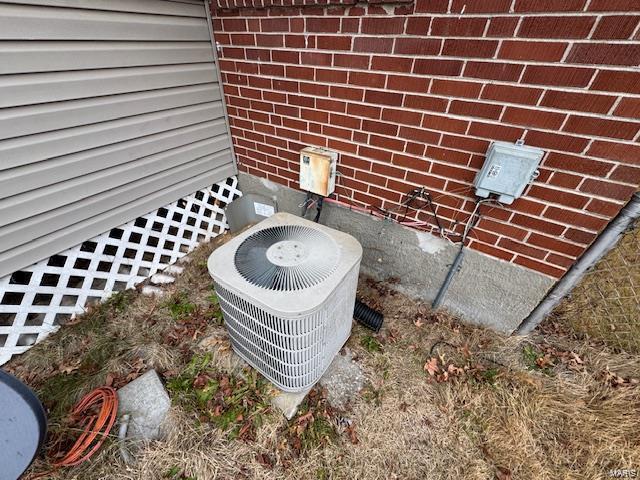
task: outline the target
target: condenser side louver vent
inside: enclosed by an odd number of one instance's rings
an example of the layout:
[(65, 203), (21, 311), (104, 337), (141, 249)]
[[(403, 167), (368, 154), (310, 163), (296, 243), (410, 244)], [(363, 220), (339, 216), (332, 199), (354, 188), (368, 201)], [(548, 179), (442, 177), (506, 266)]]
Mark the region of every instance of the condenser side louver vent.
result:
[(282, 390), (296, 392), (309, 388), (320, 378), (350, 334), (362, 249), (359, 243), (351, 236), (285, 213), (279, 213), (261, 222), (214, 251), (209, 260), (209, 266), (234, 351)]

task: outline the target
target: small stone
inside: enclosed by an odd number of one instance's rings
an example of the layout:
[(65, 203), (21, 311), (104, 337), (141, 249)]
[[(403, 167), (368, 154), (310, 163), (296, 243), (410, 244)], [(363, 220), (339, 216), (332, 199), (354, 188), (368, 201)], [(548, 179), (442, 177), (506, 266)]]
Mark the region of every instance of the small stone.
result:
[(155, 296), (160, 297), (164, 295), (165, 291), (161, 288), (155, 286), (149, 285), (145, 285), (142, 289), (142, 294), (146, 296)]
[(151, 283), (158, 285), (163, 285), (170, 284), (175, 282), (175, 278), (172, 276), (162, 273), (158, 273), (153, 275), (152, 275), (150, 279)]
[(153, 440), (161, 438), (171, 404), (170, 399), (156, 371), (150, 370), (144, 374), (118, 390), (118, 418), (128, 413), (130, 417), (128, 424), (127, 438), (138, 440)]
[(163, 273), (175, 276), (182, 274), (185, 268), (178, 265), (171, 265), (164, 269)]

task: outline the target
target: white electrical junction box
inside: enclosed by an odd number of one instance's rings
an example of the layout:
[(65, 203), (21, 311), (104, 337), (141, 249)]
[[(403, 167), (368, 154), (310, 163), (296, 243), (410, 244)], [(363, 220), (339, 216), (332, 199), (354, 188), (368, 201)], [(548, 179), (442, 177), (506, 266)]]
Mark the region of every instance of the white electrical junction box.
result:
[(300, 168), (299, 183), (302, 190), (327, 197), (333, 193), (335, 189), (336, 169), (339, 155), (338, 152), (332, 151), (319, 147), (306, 147), (300, 151)]
[(520, 142), (513, 144), (506, 142), (495, 142), (490, 145), (482, 168), (477, 175), (474, 182), (477, 196), (485, 198), (493, 194), (498, 196), (498, 201), (505, 204), (511, 204), (516, 199), (520, 197), (527, 185), (533, 181), (538, 175), (537, 169), (544, 154), (543, 150), (535, 147), (527, 146)]

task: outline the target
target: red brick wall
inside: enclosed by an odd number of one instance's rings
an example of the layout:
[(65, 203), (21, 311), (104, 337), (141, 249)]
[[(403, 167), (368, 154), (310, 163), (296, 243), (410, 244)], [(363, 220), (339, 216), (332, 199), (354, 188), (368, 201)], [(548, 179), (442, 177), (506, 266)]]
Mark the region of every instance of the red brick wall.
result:
[[(491, 140), (514, 141), (523, 137), (526, 143), (546, 150), (539, 177), (520, 200), (505, 208), (482, 208), (483, 217), (471, 235), (470, 247), (488, 254), (559, 278), (640, 185), (640, 60), (640, 0), (418, 0), (414, 3), (337, 5), (321, 6), (308, 0), (303, 7), (213, 8), (215, 37), (221, 46), (220, 64), (237, 156), (242, 170), (297, 189), (299, 150), (307, 145), (324, 146), (341, 151), (339, 201), (393, 210), (411, 188), (425, 186), (431, 193), (445, 222), (458, 232), (474, 208), (472, 182)], [(412, 218), (432, 222), (431, 213), (422, 210)]]

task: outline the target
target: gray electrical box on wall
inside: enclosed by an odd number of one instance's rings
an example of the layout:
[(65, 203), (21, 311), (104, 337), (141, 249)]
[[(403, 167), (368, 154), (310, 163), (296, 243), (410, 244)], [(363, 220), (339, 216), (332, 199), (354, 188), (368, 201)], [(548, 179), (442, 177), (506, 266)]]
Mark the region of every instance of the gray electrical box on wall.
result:
[(493, 194), (497, 195), (499, 202), (509, 204), (521, 196), (525, 188), (538, 174), (537, 169), (544, 154), (543, 150), (525, 145), (520, 141), (515, 144), (504, 142), (495, 142), (489, 147), (483, 167), (477, 175), (474, 182), (477, 196), (485, 198)]

